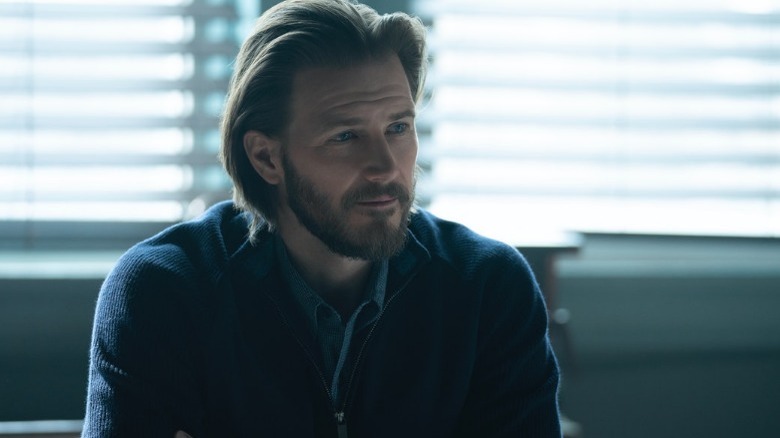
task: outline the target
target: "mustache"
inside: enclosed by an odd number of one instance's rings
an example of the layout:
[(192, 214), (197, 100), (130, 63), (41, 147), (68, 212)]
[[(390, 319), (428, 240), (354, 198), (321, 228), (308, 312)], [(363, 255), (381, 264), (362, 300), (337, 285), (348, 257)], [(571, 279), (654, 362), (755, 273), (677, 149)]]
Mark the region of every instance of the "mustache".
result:
[(366, 184), (349, 191), (344, 195), (342, 203), (343, 207), (348, 208), (353, 206), (358, 203), (370, 200), (378, 197), (389, 196), (397, 198), (402, 205), (409, 203), (413, 195), (402, 184), (393, 182), (385, 184), (374, 183)]

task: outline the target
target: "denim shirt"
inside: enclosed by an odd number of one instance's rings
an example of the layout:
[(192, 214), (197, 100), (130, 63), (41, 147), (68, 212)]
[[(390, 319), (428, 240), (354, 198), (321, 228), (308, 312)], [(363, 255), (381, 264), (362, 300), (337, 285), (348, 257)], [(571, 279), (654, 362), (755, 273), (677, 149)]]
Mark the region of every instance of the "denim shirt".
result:
[(320, 349), (324, 375), (328, 382), (334, 403), (339, 404), (343, 395), (341, 390), (346, 383), (347, 374), (351, 368), (350, 364), (354, 360), (350, 354), (358, 340), (364, 337), (363, 331), (377, 320), (384, 304), (389, 262), (385, 260), (374, 264), (359, 304), (345, 322), (340, 314), (307, 284), (290, 260), (285, 245), (277, 234), (275, 243), (277, 256), (282, 276), (296, 301), (301, 307), (309, 324), (309, 328)]

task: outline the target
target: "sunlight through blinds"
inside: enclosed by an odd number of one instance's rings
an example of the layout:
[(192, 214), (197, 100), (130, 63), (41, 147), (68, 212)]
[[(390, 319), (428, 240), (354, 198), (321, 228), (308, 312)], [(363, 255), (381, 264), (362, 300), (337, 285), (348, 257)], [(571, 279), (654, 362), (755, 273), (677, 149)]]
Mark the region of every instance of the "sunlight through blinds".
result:
[(32, 1), (0, 3), (0, 181), (0, 219), (8, 230), (10, 224), (81, 222), (172, 222), (183, 218), (194, 198), (227, 196), (227, 182), (216, 158), (219, 143), (218, 120), (230, 72), (228, 67), (239, 47), (234, 32), (238, 14), (232, 2), (158, 0), (132, 1)]
[(419, 0), (418, 11), (430, 24), (432, 65), (428, 80), (432, 98), (420, 123), (432, 133), (421, 145), (421, 158), (431, 169), (420, 183), (420, 194), (434, 212), (466, 223), (488, 234), (515, 236), (545, 230), (711, 235), (780, 236), (780, 2), (776, 1), (519, 1)]

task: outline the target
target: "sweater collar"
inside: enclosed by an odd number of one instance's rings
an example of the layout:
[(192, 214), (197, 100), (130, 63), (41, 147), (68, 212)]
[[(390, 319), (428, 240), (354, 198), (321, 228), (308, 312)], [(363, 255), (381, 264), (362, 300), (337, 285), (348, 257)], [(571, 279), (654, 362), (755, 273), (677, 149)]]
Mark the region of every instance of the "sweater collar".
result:
[[(273, 270), (279, 268), (277, 258), (275, 254), (275, 234), (265, 229), (258, 232), (255, 243), (251, 244), (246, 237), (234, 253), (232, 258), (236, 260), (244, 260), (243, 267), (251, 269), (254, 274), (259, 277), (266, 277)], [(417, 270), (431, 259), (431, 254), (417, 236), (411, 225), (412, 221), (410, 219), (410, 226), (407, 232), (407, 242), (403, 249), (400, 253), (389, 260), (389, 288), (393, 282), (398, 283), (417, 272)], [(248, 224), (247, 220), (243, 221), (245, 237)]]

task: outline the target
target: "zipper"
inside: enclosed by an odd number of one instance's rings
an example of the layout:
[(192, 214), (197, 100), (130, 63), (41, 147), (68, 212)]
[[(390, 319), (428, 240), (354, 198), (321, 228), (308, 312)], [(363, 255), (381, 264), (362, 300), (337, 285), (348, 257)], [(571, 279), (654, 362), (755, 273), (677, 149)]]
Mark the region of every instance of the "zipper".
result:
[[(274, 298), (270, 296), (267, 292), (266, 295), (274, 305), (283, 322), (288, 328), (296, 341), (302, 349), (311, 363), (314, 367), (319, 377), (331, 406), (335, 406), (335, 401), (322, 371), (318, 365), (312, 354), (309, 350), (297, 335), (295, 331), (285, 315), (282, 311), (281, 308)], [(341, 415), (341, 421), (343, 421), (343, 412)]]
[[(402, 293), (416, 275), (418, 270), (409, 275), (405, 282), (392, 294), (383, 308), (377, 318), (363, 342), (353, 365), (344, 395), (344, 401), (340, 410), (336, 410), (333, 414), (337, 424), (337, 434), (338, 438), (348, 438), (347, 427), (345, 413), (350, 406), (349, 402), (352, 385), (366, 346), (380, 321), (396, 297)], [(274, 305), (283, 322), (288, 328), (292, 335), (316, 370), (327, 396), (335, 410), (336, 403), (331, 392), (323, 373), (309, 350), (299, 338), (276, 301), (270, 294), (266, 293), (266, 295)]]
[[(344, 410), (339, 411), (335, 411), (336, 401), (334, 399), (323, 373), (317, 363), (312, 354), (298, 336), (277, 302), (270, 294), (266, 294), (275, 307), (283, 322), (289, 329), (292, 335), (314, 367), (319, 377), (328, 399), (335, 412), (333, 415), (337, 425), (337, 434), (338, 438), (348, 438), (347, 427), (345, 417)], [(382, 312), (377, 319), (377, 323), (381, 316)], [(348, 393), (345, 394), (345, 401)], [(388, 303), (393, 299), (392, 296)], [(354, 367), (353, 372), (354, 375)]]
[(337, 421), (338, 434), (338, 438), (347, 438), (345, 414), (347, 410), (351, 405), (349, 404), (352, 385), (361, 361), (365, 348), (386, 311), (390, 306), (397, 296), (403, 292), (416, 274), (414, 271), (407, 279), (405, 283), (400, 287), (390, 297), (375, 321), (363, 342), (353, 365), (344, 395), (344, 401), (342, 405), (341, 410), (335, 413), (335, 417)]
[(344, 411), (340, 412), (335, 412), (334, 416), (337, 422), (337, 430), (338, 438), (348, 438), (347, 428), (344, 416)]

